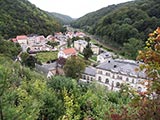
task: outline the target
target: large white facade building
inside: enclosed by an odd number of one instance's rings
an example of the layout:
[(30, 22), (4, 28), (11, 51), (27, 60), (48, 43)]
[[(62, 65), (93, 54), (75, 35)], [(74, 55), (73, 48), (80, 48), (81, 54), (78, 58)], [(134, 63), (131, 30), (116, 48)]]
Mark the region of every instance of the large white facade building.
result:
[(103, 62), (96, 67), (95, 68), (91, 67), (87, 67), (82, 75), (82, 79), (81, 80), (88, 82), (90, 82), (94, 80), (106, 86), (109, 90), (113, 90), (115, 91), (120, 90), (120, 88), (121, 84), (125, 84), (130, 86), (132, 88), (138, 91), (139, 92), (144, 92), (146, 91), (146, 87), (142, 84), (142, 82), (146, 82), (144, 83), (147, 84), (146, 80), (146, 76), (144, 72), (135, 70), (139, 68), (139, 63), (138, 63), (134, 61), (124, 60), (118, 60), (120, 59), (112, 60), (114, 59)]

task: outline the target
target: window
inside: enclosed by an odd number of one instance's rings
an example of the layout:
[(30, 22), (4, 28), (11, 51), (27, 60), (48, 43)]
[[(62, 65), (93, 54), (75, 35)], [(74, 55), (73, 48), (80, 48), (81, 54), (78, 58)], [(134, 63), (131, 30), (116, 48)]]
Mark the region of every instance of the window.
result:
[(113, 74), (112, 78), (114, 79), (115, 77)]
[(110, 76), (110, 73), (106, 72), (106, 76)]
[(126, 78), (127, 83), (129, 80), (129, 78)]
[(102, 74), (102, 71), (98, 71), (98, 74)]
[(101, 77), (99, 75), (98, 80), (99, 81), (101, 82)]
[(82, 78), (85, 79), (86, 79), (86, 75), (82, 75)]
[(89, 80), (89, 76), (87, 76), (87, 80)]
[(122, 81), (122, 76), (119, 76), (118, 74), (117, 79), (121, 79)]
[(116, 87), (120, 87), (120, 83), (118, 81), (116, 84)]
[(132, 79), (132, 83), (134, 83), (134, 79)]
[(109, 84), (109, 80), (108, 77), (105, 81), (105, 84)]
[(93, 77), (91, 77), (91, 81), (93, 81)]

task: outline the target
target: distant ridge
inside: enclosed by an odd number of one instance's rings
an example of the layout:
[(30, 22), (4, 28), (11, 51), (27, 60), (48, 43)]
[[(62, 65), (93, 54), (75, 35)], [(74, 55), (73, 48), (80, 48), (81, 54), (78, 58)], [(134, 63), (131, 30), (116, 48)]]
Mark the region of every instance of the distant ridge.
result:
[(65, 24), (70, 24), (74, 19), (67, 15), (59, 14), (61, 13), (51, 12), (47, 12), (48, 14), (56, 18), (60, 23)]

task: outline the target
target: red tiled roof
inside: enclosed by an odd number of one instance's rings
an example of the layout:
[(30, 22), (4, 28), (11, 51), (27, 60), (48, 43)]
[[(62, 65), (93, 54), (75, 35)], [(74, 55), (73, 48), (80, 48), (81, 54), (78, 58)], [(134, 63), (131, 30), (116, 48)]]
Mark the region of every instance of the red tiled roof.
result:
[(25, 39), (29, 38), (25, 35), (19, 35), (21, 36), (17, 36), (16, 39), (19, 40)]
[(62, 51), (66, 54), (76, 54), (77, 53), (75, 49), (73, 48), (68, 48)]

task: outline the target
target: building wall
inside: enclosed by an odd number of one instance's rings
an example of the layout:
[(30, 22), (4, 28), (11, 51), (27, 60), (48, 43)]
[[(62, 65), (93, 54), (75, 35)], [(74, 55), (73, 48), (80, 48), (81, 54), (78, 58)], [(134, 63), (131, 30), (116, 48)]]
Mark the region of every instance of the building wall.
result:
[[(118, 87), (119, 88), (121, 84), (127, 84), (132, 87), (136, 89), (138, 89), (140, 86), (142, 89), (142, 91), (146, 91), (145, 85), (144, 87), (141, 83), (142, 82), (146, 80), (139, 78), (127, 75), (128, 74), (124, 75), (119, 73), (115, 73), (110, 71), (99, 69), (97, 69), (96, 74), (96, 80), (98, 81), (106, 84), (106, 83), (111, 87), (116, 88), (118, 91)], [(109, 80), (109, 82), (106, 81)]]
[(91, 46), (92, 51), (93, 53), (98, 55), (99, 54), (100, 48), (97, 46)]
[(27, 44), (27, 39), (20, 39), (22, 40), (17, 40), (19, 44)]
[[(90, 81), (96, 80), (97, 82), (106, 86), (109, 90), (113, 90), (116, 91), (120, 90), (120, 88), (121, 84), (125, 84), (130, 86), (132, 88), (136, 90), (140, 90), (142, 92), (146, 91), (146, 89), (144, 85), (142, 85), (142, 82), (145, 81), (144, 79), (131, 76), (127, 75), (125, 75), (118, 73), (113, 73), (115, 72), (99, 69), (98, 70), (97, 68), (95, 77), (93, 76), (92, 76), (85, 74), (82, 75), (82, 80), (88, 82), (92, 82)], [(92, 80), (91, 80), (91, 76), (94, 79)]]

